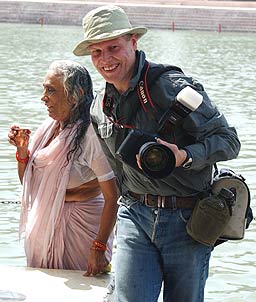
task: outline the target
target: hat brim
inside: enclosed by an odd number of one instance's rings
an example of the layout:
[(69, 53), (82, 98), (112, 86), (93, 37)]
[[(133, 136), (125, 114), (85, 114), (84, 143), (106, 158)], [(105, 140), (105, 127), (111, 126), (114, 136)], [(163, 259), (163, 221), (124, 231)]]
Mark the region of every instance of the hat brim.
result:
[(76, 56), (81, 56), (90, 55), (90, 53), (89, 46), (95, 43), (101, 42), (114, 39), (124, 35), (127, 34), (136, 34), (138, 35), (138, 39), (144, 35), (147, 31), (147, 27), (135, 27), (131, 29), (128, 29), (118, 30), (111, 33), (111, 36), (109, 33), (105, 33), (101, 35), (101, 38), (98, 34), (97, 39), (92, 39), (90, 40), (86, 39), (81, 41), (74, 47), (73, 52)]

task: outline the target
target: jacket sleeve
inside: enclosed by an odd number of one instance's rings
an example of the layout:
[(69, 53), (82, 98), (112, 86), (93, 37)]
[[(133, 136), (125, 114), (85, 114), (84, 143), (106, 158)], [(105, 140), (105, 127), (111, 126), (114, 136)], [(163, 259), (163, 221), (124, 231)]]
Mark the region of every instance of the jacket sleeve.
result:
[[(225, 117), (211, 101), (204, 89), (202, 85), (193, 78), (179, 75), (171, 75), (169, 74), (167, 78), (166, 77), (161, 80), (165, 87), (164, 92), (165, 96), (169, 95), (170, 99), (173, 101), (178, 92), (186, 86), (190, 86), (203, 96), (203, 101), (199, 107), (195, 111), (190, 113), (184, 120), (182, 127), (189, 136), (193, 138), (188, 145), (184, 144), (183, 147), (190, 151), (193, 158), (191, 169), (200, 169), (208, 165), (211, 165), (217, 162), (229, 160), (236, 158), (238, 156), (240, 149), (240, 142), (235, 128), (230, 126), (229, 125)], [(166, 79), (169, 82), (167, 85)]]
[(193, 159), (193, 163), (191, 168), (200, 168), (204, 166), (213, 164), (220, 161), (232, 160), (238, 156), (240, 149), (240, 143), (235, 128), (229, 126), (223, 114), (219, 112), (217, 108), (213, 106), (205, 100), (209, 98), (207, 96), (204, 92), (204, 101), (196, 111), (191, 113), (184, 122), (183, 126), (185, 131), (195, 139), (193, 143), (185, 147), (191, 152)]

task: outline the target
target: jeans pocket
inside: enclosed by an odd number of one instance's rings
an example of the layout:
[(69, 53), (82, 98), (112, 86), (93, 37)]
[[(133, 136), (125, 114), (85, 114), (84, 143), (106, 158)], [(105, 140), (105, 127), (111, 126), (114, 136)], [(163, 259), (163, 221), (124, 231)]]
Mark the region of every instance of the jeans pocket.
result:
[(126, 196), (121, 196), (121, 198), (120, 198), (118, 203), (122, 206), (124, 206), (129, 209), (133, 206), (137, 204), (140, 201), (133, 199), (129, 198)]
[(192, 213), (192, 209), (179, 209), (179, 215), (183, 222), (187, 223)]

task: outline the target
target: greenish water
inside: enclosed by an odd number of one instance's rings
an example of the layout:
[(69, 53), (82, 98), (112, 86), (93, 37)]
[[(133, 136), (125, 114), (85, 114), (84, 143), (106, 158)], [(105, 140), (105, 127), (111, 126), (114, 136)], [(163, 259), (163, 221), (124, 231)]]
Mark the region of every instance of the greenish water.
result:
[[(77, 58), (72, 53), (72, 48), (82, 37), (82, 31), (80, 27), (47, 26), (16, 24), (1, 24), (0, 25), (0, 71), (0, 137), (1, 141), (0, 148), (0, 265), (22, 266), (26, 264), (22, 244), (18, 240), (18, 225), (20, 205), (6, 202), (19, 200), (20, 188), (16, 170), (15, 149), (7, 142), (7, 135), (9, 127), (12, 123), (17, 123), (34, 131), (41, 122), (47, 117), (47, 113), (40, 99), (44, 75), (50, 62), (55, 59), (72, 59), (86, 65), (92, 76), (95, 90), (99, 89), (104, 82), (94, 70), (89, 57)], [(204, 84), (205, 88), (212, 99), (226, 116), (230, 123), (236, 127), (242, 144), (241, 152), (237, 159), (221, 165), (227, 165), (244, 176), (251, 190), (253, 208), (255, 213), (256, 177), (256, 138), (255, 134), (256, 124), (256, 95), (255, 74), (256, 68), (255, 33), (224, 33), (189, 31), (182, 31), (150, 30), (148, 34), (139, 41), (139, 47), (146, 51), (148, 59), (156, 62), (167, 63), (180, 66), (186, 74), (192, 75)], [(216, 248), (212, 255), (211, 262), (210, 274), (207, 284), (205, 301), (222, 302), (256, 301), (256, 263), (255, 242), (256, 228), (254, 220), (243, 241), (226, 243)]]

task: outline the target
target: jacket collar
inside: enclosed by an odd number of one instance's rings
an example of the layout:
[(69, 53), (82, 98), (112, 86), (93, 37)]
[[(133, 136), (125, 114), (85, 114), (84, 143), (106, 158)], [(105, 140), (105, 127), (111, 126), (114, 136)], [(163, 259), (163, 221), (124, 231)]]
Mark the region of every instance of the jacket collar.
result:
[[(142, 51), (138, 51), (137, 49), (136, 54), (136, 58), (134, 72), (129, 84), (130, 87), (123, 93), (124, 96), (128, 95), (128, 93), (132, 90), (134, 90), (140, 78), (141, 73), (144, 65), (145, 64), (146, 56), (144, 52)], [(107, 94), (115, 95), (118, 94), (118, 93), (113, 84), (106, 82), (106, 90)]]
[(134, 71), (133, 75), (130, 81), (130, 88), (133, 89), (135, 88), (139, 80), (143, 67), (145, 63), (146, 57), (144, 52), (142, 51), (136, 51), (136, 59)]

